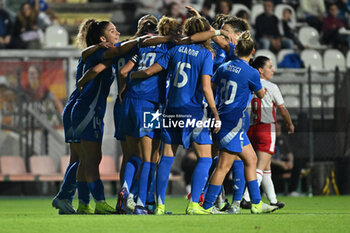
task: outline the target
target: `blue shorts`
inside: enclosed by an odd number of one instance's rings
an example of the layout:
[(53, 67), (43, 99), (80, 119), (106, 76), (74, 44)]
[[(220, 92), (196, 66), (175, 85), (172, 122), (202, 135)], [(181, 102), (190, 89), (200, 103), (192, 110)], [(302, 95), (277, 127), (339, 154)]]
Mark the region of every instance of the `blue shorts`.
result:
[[(237, 121), (232, 121), (230, 120), (226, 121), (225, 117), (220, 116), (220, 118), (222, 122), (222, 126), (221, 130), (217, 133), (217, 138), (219, 142), (219, 151), (220, 149), (224, 149), (237, 153), (241, 153), (243, 147), (250, 144), (250, 142), (246, 133), (243, 128), (243, 120), (242, 118)], [(227, 124), (224, 123), (230, 123), (231, 127), (229, 129)]]
[(114, 136), (117, 140), (124, 141), (126, 140), (126, 138), (125, 134), (122, 133), (120, 129), (120, 125), (122, 117), (122, 115), (124, 112), (121, 104), (119, 98), (117, 98), (114, 105), (114, 119), (115, 131)]
[(146, 114), (156, 113), (159, 109), (159, 105), (158, 103), (142, 99), (138, 99), (126, 96), (123, 101), (122, 106), (122, 110), (123, 112), (120, 121), (119, 133), (127, 136), (131, 136), (135, 138), (141, 138), (145, 136), (152, 138), (159, 139), (160, 137), (160, 128), (156, 129), (151, 127), (145, 127), (145, 123), (144, 119)]
[(73, 130), (71, 118), (72, 109), (74, 105), (76, 100), (80, 94), (81, 93), (77, 90), (74, 90), (74, 91), (69, 98), (63, 111), (62, 118), (64, 130), (65, 140), (66, 143), (72, 143), (73, 141)]
[[(188, 148), (194, 142), (201, 144), (212, 144), (212, 140), (210, 130), (208, 127), (196, 127), (196, 125), (190, 124), (187, 125), (187, 122), (191, 122), (200, 120), (204, 121), (208, 119), (206, 115), (203, 111), (196, 111), (189, 113), (181, 113), (180, 117), (175, 110), (167, 109), (163, 118), (164, 120), (164, 124), (162, 130), (162, 134), (161, 138), (163, 143), (177, 145), (183, 145), (184, 148)], [(175, 125), (170, 126), (170, 121), (174, 122), (178, 122), (183, 121), (184, 123), (184, 127), (174, 126)]]
[(93, 141), (102, 142), (104, 125), (103, 118), (104, 114), (95, 111), (95, 109), (90, 109), (88, 104), (85, 104), (77, 102), (73, 107), (71, 116), (73, 129), (73, 134), (74, 142), (79, 142), (80, 140)]
[(248, 132), (250, 125), (250, 118), (249, 114), (247, 110), (245, 110), (243, 114), (243, 128), (246, 133)]

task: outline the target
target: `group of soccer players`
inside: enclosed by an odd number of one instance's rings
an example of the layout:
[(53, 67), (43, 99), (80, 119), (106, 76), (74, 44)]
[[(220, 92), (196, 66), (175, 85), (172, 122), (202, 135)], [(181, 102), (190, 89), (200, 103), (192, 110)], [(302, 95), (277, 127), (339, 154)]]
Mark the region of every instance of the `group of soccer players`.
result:
[[(193, 16), (182, 25), (175, 19), (163, 16), (159, 22), (154, 16), (146, 15), (139, 20), (138, 29), (135, 36), (124, 42), (119, 42), (119, 32), (111, 22), (104, 21), (88, 20), (81, 25), (78, 36), (78, 41), (83, 51), (77, 68), (76, 88), (69, 98), (63, 113), (63, 120), (66, 142), (70, 144), (71, 156), (60, 191), (51, 204), (58, 209), (60, 214), (127, 214), (125, 213), (162, 215), (168, 213), (165, 208), (165, 196), (171, 168), (178, 146), (193, 147), (198, 157), (198, 161), (192, 176), (190, 199), (186, 209), (186, 214), (209, 214), (240, 213), (239, 205), (246, 183), (247, 189), (244, 200), (253, 213), (268, 213), (284, 206), (272, 195), (268, 194), (270, 205), (262, 203), (259, 188), (262, 176), (256, 175), (269, 172), (274, 143), (275, 106), (271, 104), (271, 112), (273, 119), (264, 116), (264, 104), (276, 103), (291, 133), (295, 131), (277, 86), (265, 80), (272, 79), (273, 68), (269, 59), (265, 57), (257, 57), (251, 67), (249, 63), (254, 53), (254, 43), (249, 32), (249, 26), (246, 21), (229, 15), (218, 15), (213, 26), (192, 7), (186, 7)], [(121, 185), (116, 208), (111, 207), (105, 200), (103, 185), (99, 175), (99, 164), (101, 160), (101, 147), (107, 98), (114, 78), (117, 82), (118, 94), (114, 108), (115, 138), (121, 141), (123, 156), (121, 175)], [(226, 174), (232, 169), (234, 177), (234, 196), (232, 204), (227, 212), (213, 205), (222, 191), (222, 184)], [(255, 124), (269, 124), (270, 128), (258, 127), (252, 133), (253, 145), (268, 144), (270, 150), (266, 151), (265, 146), (258, 147), (258, 159), (248, 138), (249, 118), (247, 110), (253, 96), (253, 105), (259, 104), (253, 110)], [(162, 116), (175, 123), (169, 127), (153, 128), (146, 127), (144, 115), (150, 112), (156, 118)], [(79, 204), (77, 211), (72, 207), (72, 200), (77, 188)], [(91, 192), (96, 204), (95, 210), (89, 206)], [(183, 127), (179, 122), (194, 122)], [(196, 124), (210, 120), (212, 124)], [(201, 197), (205, 197), (203, 203), (199, 203)]]

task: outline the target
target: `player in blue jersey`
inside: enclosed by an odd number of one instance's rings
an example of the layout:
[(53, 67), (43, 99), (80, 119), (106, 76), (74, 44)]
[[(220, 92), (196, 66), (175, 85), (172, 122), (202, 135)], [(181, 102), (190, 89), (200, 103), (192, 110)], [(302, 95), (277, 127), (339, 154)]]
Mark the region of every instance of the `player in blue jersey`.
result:
[(242, 128), (242, 120), (244, 111), (247, 107), (247, 103), (251, 93), (253, 90), (259, 98), (263, 98), (265, 93), (261, 85), (259, 73), (247, 64), (254, 53), (254, 43), (248, 31), (242, 34), (238, 40), (236, 51), (237, 58), (226, 63), (219, 67), (214, 76), (215, 83), (217, 87), (218, 105), (218, 109), (222, 125), (221, 129), (218, 133), (219, 147), (220, 152), (218, 164), (210, 180), (210, 182), (203, 206), (204, 210), (209, 214), (219, 213), (213, 205), (221, 189), (222, 183), (227, 173), (231, 168), (234, 161), (234, 155), (238, 155), (243, 161), (245, 165), (245, 174), (248, 188), (250, 192), (252, 203), (251, 213), (267, 213), (275, 210), (275, 207), (262, 203), (256, 175), (256, 164), (257, 158), (246, 134)]
[[(107, 69), (90, 82), (88, 78), (81, 77), (78, 82), (78, 87), (81, 92), (74, 105), (71, 116), (72, 120), (74, 136), (74, 140), (80, 142), (81, 154), (77, 177), (79, 177), (81, 167), (85, 167), (85, 175), (89, 188), (96, 202), (95, 214), (110, 214), (115, 212), (114, 208), (108, 205), (105, 201), (103, 185), (99, 175), (99, 165), (101, 158), (101, 144), (103, 133), (103, 119), (105, 112), (106, 104), (106, 100), (109, 93), (110, 86), (113, 81), (112, 68)], [(103, 21), (99, 22), (95, 21), (88, 26), (86, 37), (86, 42), (87, 46), (106, 41), (116, 44), (119, 40), (119, 33), (111, 22)], [(133, 40), (119, 46), (107, 49), (100, 49), (87, 58), (85, 62), (84, 71), (98, 64), (104, 60), (123, 55), (137, 44), (137, 40)]]
[[(203, 122), (210, 123), (211, 127), (215, 127), (215, 133), (220, 129), (220, 120), (216, 109), (210, 80), (212, 73), (213, 60), (209, 40), (201, 43), (186, 45), (179, 45), (172, 48), (152, 66), (145, 70), (135, 72), (131, 74), (131, 78), (145, 78), (153, 75), (163, 70), (167, 69), (167, 78), (170, 82), (165, 113), (163, 117), (170, 116), (162, 121), (162, 141), (164, 144), (162, 152), (162, 157), (157, 170), (156, 186), (157, 206), (154, 214), (160, 215), (165, 213), (165, 208), (164, 201), (171, 167), (179, 144), (183, 145), (187, 149), (191, 143), (193, 145), (199, 158), (192, 179), (192, 195), (191, 200), (186, 210), (186, 214), (199, 214), (196, 209), (199, 207), (198, 200), (208, 176), (208, 171), (211, 164), (211, 139), (209, 125), (205, 126)], [(210, 26), (206, 19), (201, 17), (191, 17), (186, 22), (184, 27), (185, 35), (190, 36), (196, 33), (201, 32), (208, 31)], [(204, 96), (214, 114), (214, 119), (207, 119), (204, 110), (203, 100)], [(156, 113), (155, 118), (160, 117)]]
[[(76, 172), (79, 164), (79, 154), (80, 152), (79, 145), (73, 141), (73, 131), (71, 119), (71, 112), (76, 100), (80, 94), (77, 87), (70, 96), (63, 111), (63, 122), (65, 137), (65, 142), (69, 143), (70, 151), (70, 160), (66, 170), (63, 182), (59, 192), (53, 200), (52, 205), (59, 209), (59, 214), (94, 214), (93, 209), (89, 205), (89, 201), (90, 201), (88, 185), (85, 178), (84, 170), (83, 168), (80, 176), (76, 177)], [(88, 56), (89, 56), (100, 48), (108, 48), (114, 45), (108, 42), (101, 42), (100, 44), (91, 46), (92, 47), (87, 48), (85, 43), (80, 45), (79, 47), (84, 50), (77, 66), (76, 81), (82, 76), (84, 63)], [(78, 37), (82, 37), (86, 36), (86, 26), (93, 22), (91, 19), (82, 24), (79, 30)], [(76, 212), (72, 205), (72, 200), (77, 186), (78, 188), (79, 206)], [(76, 182), (76, 178), (77, 178), (78, 182)]]

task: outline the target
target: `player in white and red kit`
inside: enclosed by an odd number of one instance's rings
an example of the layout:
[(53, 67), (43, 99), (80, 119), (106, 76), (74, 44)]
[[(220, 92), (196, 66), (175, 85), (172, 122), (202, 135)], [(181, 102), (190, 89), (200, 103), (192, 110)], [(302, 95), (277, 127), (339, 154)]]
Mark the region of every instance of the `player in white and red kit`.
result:
[[(276, 107), (287, 125), (289, 135), (290, 134), (294, 133), (294, 126), (292, 122), (288, 111), (284, 104), (284, 101), (280, 91), (277, 85), (269, 81), (273, 78), (274, 70), (271, 60), (268, 58), (263, 56), (259, 56), (253, 62), (252, 66), (259, 71), (262, 85), (265, 90), (265, 96), (263, 99), (259, 99), (254, 94), (251, 104), (251, 125), (248, 132), (248, 136), (253, 147), (258, 157), (257, 171), (257, 175), (259, 186), (261, 182), (266, 193), (271, 205), (275, 205), (280, 208), (284, 208), (284, 203), (277, 201), (273, 183), (271, 177), (271, 159), (275, 149), (276, 133)], [(247, 190), (245, 191), (241, 205), (243, 207), (249, 207), (249, 205), (245, 206), (249, 200), (249, 196)]]

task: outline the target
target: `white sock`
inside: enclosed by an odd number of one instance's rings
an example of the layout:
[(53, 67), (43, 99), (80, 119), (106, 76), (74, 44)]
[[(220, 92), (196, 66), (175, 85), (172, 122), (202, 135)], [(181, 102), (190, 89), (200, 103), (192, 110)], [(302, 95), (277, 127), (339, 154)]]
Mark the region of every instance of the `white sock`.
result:
[(262, 183), (263, 188), (266, 194), (269, 201), (274, 204), (277, 203), (277, 200), (275, 191), (273, 182), (271, 176), (271, 170), (267, 171), (264, 171)]
[[(260, 169), (256, 169), (257, 179), (257, 181), (260, 188), (261, 182), (263, 179), (263, 173)], [(250, 200), (250, 198), (249, 193), (247, 188), (246, 188), (244, 193), (243, 195), (243, 199), (244, 199), (249, 202)]]

